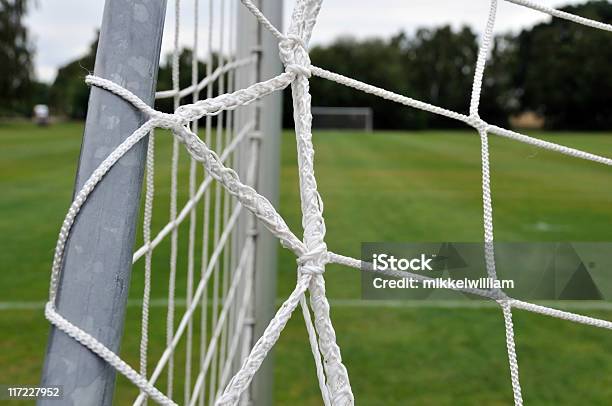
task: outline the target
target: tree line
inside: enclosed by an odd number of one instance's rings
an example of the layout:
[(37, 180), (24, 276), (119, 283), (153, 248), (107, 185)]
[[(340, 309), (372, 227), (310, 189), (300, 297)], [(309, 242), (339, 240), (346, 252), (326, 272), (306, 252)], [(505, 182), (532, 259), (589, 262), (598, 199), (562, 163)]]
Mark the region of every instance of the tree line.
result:
[[(544, 119), (545, 126), (552, 129), (608, 130), (612, 128), (612, 76), (609, 72), (612, 59), (611, 33), (557, 19), (553, 19), (515, 33), (499, 35), (494, 38), (484, 78), (480, 112), (482, 118), (497, 125), (507, 126), (509, 117), (531, 111)], [(360, 40), (349, 37), (340, 38), (328, 45), (315, 46), (310, 53), (313, 64), (391, 91), (462, 113), (467, 113), (479, 42), (478, 36), (469, 26), (455, 30), (448, 26), (418, 29), (413, 33), (401, 32), (387, 39), (376, 38)], [(31, 104), (42, 100), (48, 103), (56, 114), (78, 119), (85, 117), (89, 90), (83, 83), (84, 75), (93, 70), (97, 42), (92, 43), (88, 54), (60, 68), (54, 82), (47, 87), (32, 80), (32, 52), (25, 29), (22, 25), (10, 36), (1, 34), (0, 42), (14, 42), (13, 54), (8, 57), (12, 63), (0, 65), (0, 88), (5, 96), (0, 103), (0, 115), (8, 111), (24, 113)], [(312, 105), (321, 106), (371, 107), (374, 112), (374, 127), (384, 129), (450, 128), (462, 125), (455, 121), (400, 105), (318, 78), (311, 79)], [(612, 4), (606, 1), (595, 0), (583, 4), (564, 7), (564, 11), (607, 23), (612, 23)], [(191, 85), (191, 50), (185, 49), (180, 53), (181, 88)], [(171, 89), (170, 55), (161, 64), (158, 76), (158, 89)], [(25, 0), (0, 0), (0, 4), (13, 3), (13, 17), (7, 17), (0, 10), (0, 24), (6, 17), (16, 21), (26, 12)], [(291, 94), (287, 90), (284, 99), (284, 126), (292, 126)], [(165, 111), (172, 111), (172, 101), (160, 101), (157, 107)], [(201, 76), (206, 70), (206, 62), (199, 62)]]
[[(498, 35), (494, 38), (484, 77), (479, 115), (485, 120), (498, 125), (507, 125), (510, 116), (530, 111), (544, 117), (546, 128), (561, 129), (612, 130), (612, 58), (611, 33), (556, 18), (513, 34)], [(419, 29), (412, 35), (402, 32), (387, 40), (381, 39), (358, 40), (351, 38), (342, 38), (329, 45), (313, 47), (310, 54), (313, 63), (323, 68), (426, 102), (467, 114), (479, 42), (476, 34), (469, 26), (456, 30), (445, 27)], [(397, 129), (446, 128), (461, 125), (455, 121), (383, 100), (323, 79), (315, 79), (310, 81), (313, 104), (323, 106), (370, 106), (374, 113), (374, 128)], [(606, 23), (612, 23), (612, 4), (606, 1), (591, 1), (585, 4), (563, 7), (564, 11)], [(285, 125), (291, 124), (291, 98), (285, 97)]]

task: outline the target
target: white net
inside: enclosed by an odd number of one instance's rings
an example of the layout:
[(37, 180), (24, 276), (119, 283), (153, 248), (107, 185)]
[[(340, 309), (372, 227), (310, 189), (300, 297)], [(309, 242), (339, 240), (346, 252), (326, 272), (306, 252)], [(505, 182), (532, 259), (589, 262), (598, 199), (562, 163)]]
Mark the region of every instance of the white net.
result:
[[(180, 399), (180, 392), (174, 396), (175, 353), (180, 341), (184, 340), (183, 404), (204, 404), (208, 395), (211, 404), (226, 383), (237, 362), (245, 357), (251, 341), (253, 324), (246, 321), (251, 318), (255, 233), (238, 238), (242, 207), (209, 176), (198, 177), (199, 164), (192, 156), (189, 160), (188, 202), (178, 212), (179, 165), (180, 147), (178, 138), (173, 139), (172, 149), (170, 199), (170, 222), (151, 240), (151, 224), (154, 196), (154, 139), (152, 133), (148, 143), (144, 220), (144, 245), (134, 254), (134, 263), (144, 256), (145, 282), (143, 298), (142, 326), (140, 352), (140, 375), (147, 376), (149, 309), (153, 249), (166, 238), (170, 238), (170, 251), (166, 332), (166, 347), (148, 379), (153, 385), (166, 370), (166, 397)], [(180, 89), (180, 63), (181, 1), (175, 1), (174, 24), (172, 67), (172, 90), (156, 92), (156, 99), (172, 98), (175, 110), (185, 98), (196, 104), (202, 91), (206, 98), (233, 91), (238, 74), (248, 76), (250, 81), (256, 80), (257, 52), (238, 58), (235, 45), (236, 28), (236, 1), (208, 2), (206, 28), (206, 76), (200, 80), (198, 53), (200, 46), (199, 1), (193, 2), (193, 33), (191, 59), (191, 86)], [(246, 175), (247, 184), (255, 185), (257, 170), (258, 145), (255, 108), (240, 110), (240, 115), (233, 111), (219, 111), (213, 124), (212, 115), (206, 115), (203, 138), (208, 145), (214, 145), (219, 154), (219, 162), (233, 166)], [(179, 246), (179, 226), (188, 221), (188, 230), (185, 301), (186, 310), (177, 324), (175, 320), (177, 269)], [(201, 229), (199, 276), (196, 277), (196, 235)], [(194, 328), (200, 329), (196, 337), (200, 355), (194, 369)], [(194, 134), (199, 134), (199, 121), (195, 119), (190, 127)], [(142, 404), (146, 398), (146, 393), (142, 391), (134, 404)], [(203, 203), (200, 228), (198, 222), (200, 201)], [(199, 306), (200, 324), (194, 321)]]
[[(165, 114), (154, 110), (122, 87), (104, 78), (89, 76), (86, 83), (105, 89), (126, 100), (148, 117), (148, 121), (131, 135), (103, 162), (76, 196), (62, 228), (53, 264), (49, 303), (46, 308), (46, 317), (58, 328), (97, 354), (142, 390), (136, 403), (141, 403), (147, 396), (161, 404), (175, 404), (176, 395), (172, 389), (173, 358), (178, 341), (183, 337), (188, 342), (187, 351), (192, 351), (193, 313), (200, 306), (207, 306), (208, 295), (203, 293), (212, 283), (212, 330), (201, 336), (208, 338), (194, 383), (186, 379), (184, 403), (192, 405), (203, 401), (202, 387), (209, 382), (209, 398), (217, 405), (234, 405), (248, 397), (247, 388), (295, 309), (300, 305), (305, 319), (323, 401), (327, 405), (352, 405), (354, 401), (346, 368), (343, 364), (330, 316), (323, 275), (326, 263), (336, 263), (359, 269), (372, 270), (370, 264), (326, 250), (322, 201), (314, 174), (309, 77), (316, 76), (408, 106), (461, 121), (477, 130), (481, 144), (484, 237), (487, 271), (495, 279), (494, 240), (489, 164), (488, 134), (494, 134), (571, 156), (612, 166), (612, 159), (534, 138), (489, 124), (479, 117), (478, 111), (482, 82), (497, 10), (497, 0), (491, 0), (489, 14), (476, 65), (469, 115), (462, 114), (387, 91), (311, 65), (307, 47), (323, 0), (297, 0), (287, 34), (279, 32), (250, 0), (241, 0), (263, 26), (279, 40), (280, 58), (287, 70), (278, 76), (235, 91), (224, 74), (243, 61), (222, 58), (216, 71), (207, 65), (207, 79), (198, 83), (196, 66), (192, 86), (180, 92), (178, 84), (178, 57), (175, 53), (173, 90), (157, 95), (175, 99), (175, 113)], [(153, 372), (148, 374), (146, 362), (147, 340), (147, 307), (150, 285), (145, 285), (140, 373), (90, 335), (58, 314), (55, 306), (57, 282), (61, 267), (64, 246), (75, 218), (87, 197), (110, 168), (137, 142), (155, 128), (170, 129), (174, 136), (171, 205), (171, 221), (156, 237), (151, 234), (152, 187), (153, 165), (152, 142), (149, 151), (145, 213), (145, 245), (135, 253), (135, 260), (144, 257), (148, 280), (151, 272), (151, 251), (165, 236), (170, 235), (171, 242), (167, 345)], [(303, 230), (303, 240), (296, 236), (271, 204), (252, 187), (254, 170), (240, 171), (247, 178), (244, 184), (230, 165), (239, 163), (231, 158), (231, 150), (244, 138), (256, 133), (248, 125), (240, 127), (228, 112), (252, 102), (291, 85), (297, 143)], [(252, 238), (246, 238), (241, 246), (231, 251), (223, 251), (223, 246), (229, 243), (231, 228), (240, 211), (245, 209), (252, 213), (250, 221), (260, 220), (298, 259), (298, 278), (296, 286), (258, 340), (250, 347), (248, 335), (236, 330), (249, 311), (249, 286), (252, 282)], [(212, 209), (212, 220), (205, 212), (203, 218), (205, 233), (213, 223), (210, 244), (213, 248), (209, 256), (206, 243), (203, 249), (205, 267), (196, 282), (193, 238), (189, 239), (187, 306), (177, 328), (173, 329), (178, 225), (189, 218), (189, 236), (195, 233), (196, 215), (189, 204), (203, 198)], [(496, 301), (502, 309), (514, 402), (519, 405), (523, 404), (511, 311), (516, 308), (605, 329), (612, 329), (611, 322), (546, 307), (514, 299), (499, 290), (465, 289), (465, 291)], [(190, 202), (179, 213), (176, 201), (178, 144), (183, 144), (192, 160), (190, 171)], [(612, 31), (612, 26), (565, 13), (522, 0), (508, 1), (598, 29)], [(168, 386), (165, 394), (156, 388), (156, 382), (164, 369), (168, 371)], [(227, 115), (227, 128), (217, 122), (216, 137), (212, 137), (212, 115)], [(207, 176), (198, 188), (195, 181), (195, 162), (204, 166)], [(252, 137), (250, 169), (257, 166), (257, 137)], [(204, 140), (197, 136), (197, 123), (202, 116), (207, 118)], [(392, 276), (426, 278), (405, 272), (383, 272)], [(206, 85), (219, 78), (217, 97)], [(193, 102), (179, 107), (180, 97), (193, 95)], [(233, 261), (218, 261), (227, 252), (235, 252)], [(206, 87), (206, 99), (198, 100), (198, 92)], [(232, 271), (217, 271), (230, 263)], [(226, 337), (244, 337), (231, 340), (219, 339), (224, 333)], [(212, 179), (216, 180), (214, 193), (210, 193)], [(192, 368), (190, 361), (185, 361), (184, 369)], [(238, 288), (247, 293), (236, 296)], [(242, 359), (239, 366), (231, 359)], [(219, 353), (214, 346), (225, 347)], [(232, 135), (224, 140), (223, 133)]]

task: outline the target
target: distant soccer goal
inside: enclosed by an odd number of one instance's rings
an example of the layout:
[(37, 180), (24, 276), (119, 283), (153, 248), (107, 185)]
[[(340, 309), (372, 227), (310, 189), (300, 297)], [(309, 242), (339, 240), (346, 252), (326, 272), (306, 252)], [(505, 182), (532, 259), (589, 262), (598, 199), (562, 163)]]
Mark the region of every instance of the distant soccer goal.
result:
[(373, 112), (371, 108), (367, 107), (316, 107), (312, 106), (312, 112), (313, 120), (312, 125), (313, 129), (348, 130), (357, 130), (369, 132), (373, 131)]

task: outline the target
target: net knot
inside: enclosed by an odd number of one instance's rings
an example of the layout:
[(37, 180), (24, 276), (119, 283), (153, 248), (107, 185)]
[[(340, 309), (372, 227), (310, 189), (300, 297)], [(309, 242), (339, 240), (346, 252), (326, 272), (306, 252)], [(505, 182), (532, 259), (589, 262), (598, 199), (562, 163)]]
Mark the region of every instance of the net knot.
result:
[(279, 46), (279, 56), (285, 67), (286, 73), (291, 73), (297, 76), (301, 75), (307, 78), (311, 77), (310, 63), (310, 59), (308, 54), (307, 47), (303, 39), (296, 35), (290, 34), (280, 41)]
[(491, 298), (496, 301), (500, 305), (508, 301), (513, 299), (510, 297), (504, 292), (500, 289), (498, 288), (496, 289), (492, 289), (490, 290)]
[(307, 78), (310, 78), (312, 74), (310, 69), (307, 67), (302, 65), (296, 64), (290, 64), (286, 66), (285, 71), (288, 73), (292, 73), (296, 75), (297, 76), (301, 75)]
[(302, 274), (320, 275), (325, 272), (325, 264), (329, 262), (329, 257), (326, 244), (325, 243), (321, 243), (298, 257), (296, 261), (298, 264), (298, 272)]
[(155, 121), (156, 127), (170, 130), (174, 130), (187, 124), (190, 121), (185, 117), (180, 114), (174, 113), (167, 113), (156, 111), (150, 115)]
[(486, 132), (488, 130), (489, 124), (485, 121), (481, 119), (478, 115), (473, 115), (468, 118), (468, 124), (470, 125), (479, 131), (484, 131)]

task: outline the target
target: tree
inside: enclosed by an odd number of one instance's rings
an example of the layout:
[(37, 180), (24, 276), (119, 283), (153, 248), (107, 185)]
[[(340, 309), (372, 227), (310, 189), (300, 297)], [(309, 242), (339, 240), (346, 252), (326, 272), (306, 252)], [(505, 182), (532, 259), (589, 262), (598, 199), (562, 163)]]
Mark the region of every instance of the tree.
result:
[(49, 91), (50, 103), (55, 113), (67, 116), (74, 119), (83, 119), (86, 115), (89, 96), (89, 89), (84, 81), (86, 75), (93, 71), (98, 43), (98, 33), (96, 33), (95, 39), (90, 46), (87, 54), (59, 68), (55, 79)]
[[(609, 64), (612, 59), (612, 48), (610, 44), (610, 33), (584, 26), (561, 19), (552, 19), (550, 22), (539, 24), (531, 29), (522, 31), (517, 37), (518, 67), (515, 80), (516, 87), (521, 89), (520, 102), (522, 108), (537, 111), (545, 117), (546, 126), (553, 129), (612, 129), (612, 77)], [(561, 9), (567, 12), (607, 23), (612, 23), (612, 5), (606, 1), (592, 1), (582, 5), (570, 6)]]
[[(86, 116), (90, 90), (84, 81), (86, 75), (93, 71), (98, 43), (98, 33), (91, 44), (87, 54), (59, 68), (56, 78), (50, 89), (50, 102), (56, 113), (75, 119), (82, 119)], [(180, 51), (179, 62), (180, 75), (179, 80), (181, 90), (191, 85), (191, 66), (192, 52), (189, 48)], [(165, 62), (160, 65), (158, 73), (157, 90), (172, 90), (172, 53), (165, 56)], [(173, 111), (173, 99), (169, 98), (156, 101), (156, 108), (169, 113)], [(206, 65), (200, 61), (198, 67), (201, 78), (206, 70)], [(188, 103), (192, 101), (190, 96), (180, 103)], [(217, 60), (217, 56), (213, 55), (213, 59)]]
[[(192, 82), (191, 71), (192, 73), (192, 60), (193, 50), (186, 48), (180, 51), (179, 58), (179, 88), (183, 89), (191, 86)], [(173, 55), (170, 53), (165, 56), (165, 62), (160, 64), (157, 81), (157, 91), (171, 90), (173, 88), (172, 77), (172, 65)], [(157, 100), (155, 104), (157, 109), (169, 113), (173, 112), (174, 108), (173, 98)], [(202, 78), (206, 71), (206, 64), (198, 60), (198, 69), (199, 77)], [(192, 95), (188, 95), (185, 100), (181, 100), (181, 104), (193, 102)], [(217, 66), (218, 62), (218, 56), (213, 53), (213, 66)], [(200, 98), (206, 94), (205, 88), (200, 94)]]
[[(314, 64), (377, 86), (401, 93), (408, 92), (408, 82), (398, 79), (402, 77), (400, 61), (400, 52), (397, 41), (376, 39), (358, 41), (353, 38), (345, 37), (338, 40), (327, 47), (315, 47), (311, 52), (311, 58)], [(374, 112), (375, 126), (385, 128), (400, 128), (406, 124), (406, 116), (398, 109), (394, 103), (346, 87), (323, 79), (314, 78), (310, 81), (314, 106), (371, 106)], [(284, 124), (289, 127), (292, 122), (292, 111), (290, 91), (284, 96), (285, 106), (284, 111), (285, 117)]]
[(0, 95), (0, 115), (11, 115), (17, 113), (28, 113), (33, 79), (33, 69), (32, 60), (33, 50), (29, 40), (27, 29), (23, 22), (23, 18), (27, 11), (28, 5), (28, 0), (0, 0), (0, 62)]
[[(468, 110), (475, 63), (478, 50), (477, 36), (470, 28), (464, 27), (455, 33), (449, 25), (432, 29), (418, 29), (414, 38), (406, 38), (402, 47), (403, 51), (402, 67), (404, 73), (402, 77), (411, 82), (414, 92), (411, 97), (455, 111), (466, 113)], [(427, 113), (424, 124), (428, 127), (440, 128), (457, 126), (458, 122), (443, 117)]]
[[(494, 38), (484, 77), (479, 112), (483, 119), (495, 125), (507, 126), (510, 114), (531, 110), (544, 116), (547, 127), (555, 129), (612, 129), (612, 76), (608, 73), (612, 52), (608, 33), (554, 17), (550, 22), (539, 24), (515, 34), (498, 35)], [(313, 64), (385, 89), (452, 110), (467, 114), (479, 44), (478, 36), (468, 26), (456, 30), (448, 26), (420, 29), (413, 33), (401, 32), (388, 39), (373, 38), (360, 40), (350, 37), (342, 37), (328, 45), (314, 47), (309, 54)], [(375, 97), (314, 76), (310, 82), (313, 106), (371, 107), (374, 112), (374, 127), (383, 129), (466, 128), (462, 123)], [(85, 117), (89, 91), (83, 82), (84, 76), (93, 69), (97, 42), (93, 43), (87, 55), (61, 68), (50, 92), (52, 103), (56, 110), (75, 118)], [(612, 4), (597, 0), (580, 5), (564, 7), (564, 11), (608, 23), (612, 22)], [(191, 50), (183, 49), (180, 54), (180, 88), (191, 86)], [(167, 55), (159, 70), (158, 90), (172, 89), (171, 55)], [(287, 88), (284, 100), (284, 125), (289, 128), (293, 125), (291, 92)], [(156, 108), (166, 112), (173, 112), (173, 99), (164, 99), (156, 102)], [(200, 79), (206, 71), (205, 62), (199, 62)], [(218, 65), (218, 55), (213, 55), (213, 67)], [(189, 95), (182, 103), (192, 101)]]
[(518, 69), (517, 46), (516, 39), (510, 34), (495, 36), (492, 45), (491, 54), (488, 59), (483, 79), (483, 83), (479, 107), (479, 113), (482, 118), (488, 122), (495, 125), (507, 127), (509, 116), (513, 113), (518, 113), (522, 110), (519, 102), (519, 98), (522, 91), (520, 86), (515, 81), (515, 73)]
[[(311, 58), (314, 64), (388, 90), (456, 111), (467, 113), (478, 48), (477, 35), (466, 26), (457, 31), (448, 26), (430, 29), (420, 29), (412, 36), (402, 32), (387, 40), (377, 39), (356, 40), (352, 38), (342, 38), (328, 46), (314, 47), (311, 52)], [(314, 106), (370, 106), (374, 113), (374, 126), (378, 128), (401, 129), (447, 128), (464, 126), (459, 122), (391, 102), (321, 79), (313, 78), (311, 88)], [(483, 101), (486, 106), (486, 117), (495, 117), (496, 124), (505, 125), (508, 106), (506, 88), (511, 81), (500, 67), (490, 70), (500, 72), (498, 80), (486, 79)], [(285, 96), (285, 126), (291, 125), (290, 93)], [(507, 60), (500, 42), (496, 52)]]

